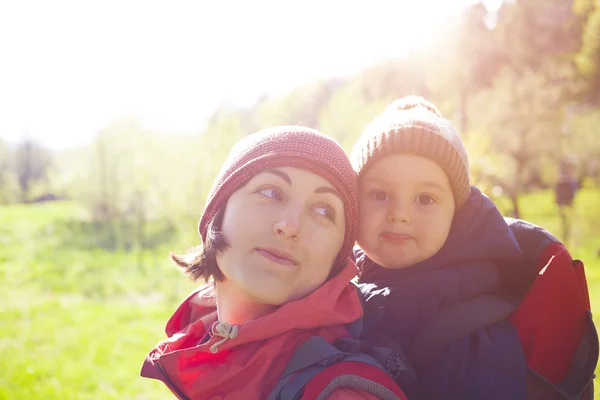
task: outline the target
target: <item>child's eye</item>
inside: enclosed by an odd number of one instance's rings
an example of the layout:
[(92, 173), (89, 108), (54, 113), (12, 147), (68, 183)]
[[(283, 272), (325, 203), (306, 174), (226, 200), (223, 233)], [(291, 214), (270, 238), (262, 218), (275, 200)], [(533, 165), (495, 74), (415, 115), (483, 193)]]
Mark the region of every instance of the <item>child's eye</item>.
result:
[(333, 210), (330, 207), (326, 206), (319, 206), (314, 208), (315, 212), (335, 222), (335, 214)]
[(416, 201), (418, 204), (423, 205), (431, 205), (435, 203), (436, 201), (433, 197), (427, 194), (421, 194), (417, 196)]
[(264, 188), (259, 190), (258, 193), (259, 193), (264, 196), (278, 201), (282, 201), (283, 200), (283, 196), (280, 190), (276, 188), (268, 187), (269, 188)]
[(371, 193), (371, 197), (372, 197), (377, 201), (383, 201), (387, 200), (388, 196), (388, 195), (385, 191), (381, 190), (373, 190)]

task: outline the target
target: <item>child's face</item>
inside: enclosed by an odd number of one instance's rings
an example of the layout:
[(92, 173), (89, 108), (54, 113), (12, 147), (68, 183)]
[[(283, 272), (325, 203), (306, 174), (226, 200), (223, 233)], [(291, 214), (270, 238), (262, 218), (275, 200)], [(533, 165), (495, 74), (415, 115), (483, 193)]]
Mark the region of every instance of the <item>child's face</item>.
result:
[(373, 261), (386, 268), (395, 269), (405, 268), (427, 259), (437, 253), (446, 241), (453, 219), (455, 208), (455, 202), (449, 181), (443, 169), (436, 163), (426, 158), (408, 154), (399, 154), (383, 158), (369, 168), (359, 181), (360, 204), (358, 244)]
[(262, 304), (279, 305), (306, 296), (325, 282), (344, 241), (345, 227), (344, 204), (334, 188), (326, 179), (305, 170), (289, 167), (280, 167), (261, 172), (253, 177), (248, 183), (233, 194), (227, 202), (222, 224), (222, 232), (230, 247), (216, 259), (226, 281), (218, 284), (233, 285), (237, 291)]

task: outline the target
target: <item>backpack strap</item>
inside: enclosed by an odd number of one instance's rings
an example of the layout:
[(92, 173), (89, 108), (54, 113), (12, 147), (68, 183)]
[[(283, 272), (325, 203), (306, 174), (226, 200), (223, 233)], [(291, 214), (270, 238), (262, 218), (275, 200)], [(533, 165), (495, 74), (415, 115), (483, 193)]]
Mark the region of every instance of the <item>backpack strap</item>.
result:
[(503, 217), (514, 235), (522, 251), (525, 262), (533, 267), (538, 267), (536, 273), (546, 264), (547, 260), (541, 260), (544, 250), (553, 243), (560, 243), (560, 241), (547, 230), (539, 226), (524, 220), (507, 217)]
[[(280, 382), (268, 397), (269, 400), (290, 399), (298, 399), (302, 394), (303, 390), (312, 378), (330, 366), (342, 362), (351, 362), (374, 367), (383, 374), (387, 375), (387, 372), (383, 365), (373, 357), (364, 353), (350, 353), (342, 351), (321, 337), (316, 336), (309, 339), (297, 348), (286, 368), (280, 378)], [(369, 391), (366, 387), (362, 390)], [(358, 370), (354, 374), (359, 375)]]
[[(310, 338), (296, 349), (273, 391), (268, 395), (268, 400), (289, 400), (302, 398), (304, 392), (308, 389), (311, 393), (309, 398), (319, 398), (340, 387), (350, 387), (357, 388), (383, 399), (405, 399), (403, 391), (405, 386), (411, 390), (416, 386), (416, 379), (412, 367), (406, 362), (401, 349), (391, 348), (392, 342), (384, 341), (377, 345), (371, 342), (359, 339), (365, 330), (365, 321), (362, 317), (344, 326), (350, 337), (344, 337), (331, 344), (321, 337), (315, 336)], [(363, 310), (366, 306), (366, 300), (359, 286), (353, 284), (360, 299)], [(321, 393), (317, 397), (314, 393)]]
[(532, 369), (528, 368), (527, 379), (527, 390), (528, 398), (560, 400), (590, 400), (594, 398), (593, 387), (594, 372), (598, 361), (599, 346), (598, 341), (598, 335), (593, 321), (591, 312), (587, 311), (587, 316), (586, 331), (571, 362), (567, 378), (558, 384), (554, 384)]
[[(345, 325), (345, 327), (351, 337), (356, 339), (360, 336), (363, 331), (364, 325), (364, 316), (356, 320)], [(349, 283), (356, 289), (361, 305), (361, 307), (364, 311), (366, 307), (366, 300), (359, 287), (353, 283)]]
[[(496, 294), (490, 294), (466, 300), (447, 306), (423, 327), (419, 329), (419, 333), (409, 347), (409, 353), (418, 370), (426, 367), (442, 351), (448, 347), (454, 342), (478, 330), (506, 319), (519, 307), (522, 294), (518, 292), (513, 298)], [(522, 220), (506, 217), (504, 218), (523, 250), (524, 262), (531, 271), (520, 270), (520, 274), (531, 275), (531, 279), (519, 279), (526, 282), (528, 289), (542, 267), (542, 257), (549, 246), (555, 243), (560, 243), (554, 236), (541, 227)]]
[[(360, 333), (360, 338), (370, 337), (378, 333), (378, 325), (384, 318), (386, 305), (385, 300), (389, 293), (390, 289), (387, 287), (378, 288), (376, 284), (370, 283), (356, 283), (364, 313), (362, 319), (362, 325)], [(351, 336), (356, 338), (359, 336)]]
[(407, 397), (403, 391), (394, 381), (392, 378), (373, 366), (355, 362), (345, 362), (335, 364), (327, 368), (315, 376), (304, 389), (301, 400), (323, 400), (327, 399), (337, 390), (342, 388), (346, 389), (350, 388), (361, 391), (361, 398), (365, 398), (364, 394), (367, 393), (381, 400), (407, 400)]
[(458, 340), (477, 330), (508, 318), (513, 311), (518, 307), (518, 302), (495, 295), (486, 295), (463, 301), (447, 306), (443, 309), (421, 329), (409, 347), (409, 353), (418, 370), (425, 368), (432, 362), (439, 353)]

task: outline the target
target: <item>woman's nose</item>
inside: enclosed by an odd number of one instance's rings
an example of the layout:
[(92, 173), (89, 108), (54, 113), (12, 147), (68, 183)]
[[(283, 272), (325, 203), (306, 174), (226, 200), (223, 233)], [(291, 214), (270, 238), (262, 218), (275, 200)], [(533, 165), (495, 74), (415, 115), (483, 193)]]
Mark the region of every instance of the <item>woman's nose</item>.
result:
[(273, 225), (273, 230), (276, 235), (283, 238), (288, 238), (297, 239), (300, 233), (301, 227), (301, 215), (302, 213), (300, 207), (296, 206), (291, 206), (286, 208), (278, 219)]

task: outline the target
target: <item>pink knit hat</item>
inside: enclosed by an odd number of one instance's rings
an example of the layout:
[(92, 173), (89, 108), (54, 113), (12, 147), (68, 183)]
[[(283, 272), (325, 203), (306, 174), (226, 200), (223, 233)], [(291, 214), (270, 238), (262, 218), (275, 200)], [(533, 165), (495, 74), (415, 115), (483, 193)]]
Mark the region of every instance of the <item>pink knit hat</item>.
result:
[(346, 262), (354, 244), (357, 232), (358, 203), (357, 196), (357, 179), (348, 157), (340, 145), (331, 138), (315, 130), (300, 126), (280, 126), (262, 130), (239, 141), (232, 149), (209, 193), (205, 209), (200, 219), (198, 228), (204, 242), (206, 239), (208, 224), (220, 208), (225, 205), (231, 195), (259, 172), (270, 168), (286, 166), (304, 169), (323, 177), (335, 188), (343, 199), (345, 212), (345, 240), (335, 262)]

